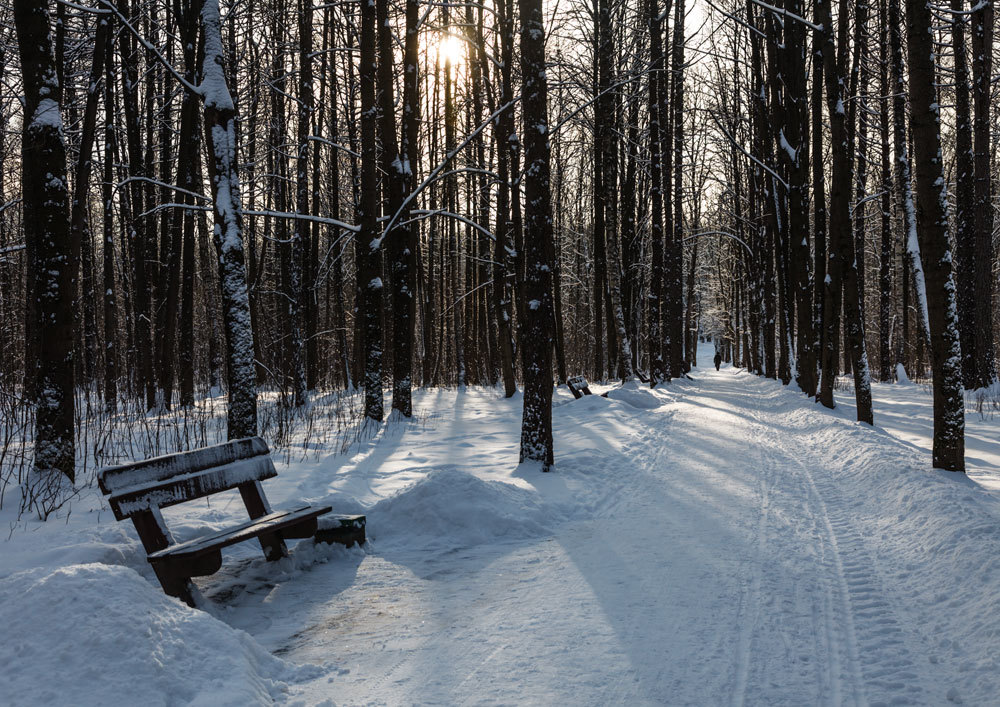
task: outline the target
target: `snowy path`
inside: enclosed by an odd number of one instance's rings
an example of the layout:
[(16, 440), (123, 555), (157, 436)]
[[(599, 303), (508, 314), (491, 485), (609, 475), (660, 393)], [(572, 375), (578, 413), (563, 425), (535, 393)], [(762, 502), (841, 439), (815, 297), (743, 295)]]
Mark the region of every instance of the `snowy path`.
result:
[[(726, 368), (697, 371), (696, 379), (665, 391), (619, 390), (618, 400), (586, 399), (556, 408), (559, 466), (550, 476), (524, 469), (505, 479), (549, 503), (537, 510), (561, 517), (543, 532), (504, 537), (447, 536), (407, 535), (405, 524), (389, 522), (401, 505), (375, 506), (370, 520), (375, 538), (367, 554), (344, 552), (286, 583), (241, 590), (225, 620), (252, 633), (265, 647), (294, 662), (329, 663), (327, 675), (293, 689), (295, 697), (313, 703), (328, 698), (338, 704), (456, 704), (475, 703), (769, 705), (939, 704), (949, 698), (992, 694), (984, 678), (996, 664), (957, 663), (965, 649), (946, 638), (947, 614), (936, 629), (928, 623), (922, 602), (938, 603), (937, 611), (966, 611), (962, 602), (946, 604), (933, 580), (915, 581), (914, 564), (878, 524), (876, 491), (854, 467), (907, 464), (906, 447), (883, 432), (866, 429), (808, 403), (774, 383)], [(517, 428), (512, 403), (493, 400), (472, 414), (494, 442), (455, 448), (454, 440), (475, 438), (476, 429), (463, 430), (442, 453), (439, 435), (411, 432), (375, 462), (360, 454), (347, 478), (356, 494), (359, 469), (369, 468), (368, 487), (377, 490), (374, 474), (401, 473), (414, 458), (432, 468), (451, 465), (420, 497), (430, 510), (463, 505), (483, 489), (473, 486), (448, 493), (469, 472), (497, 479), (514, 449), (499, 442)], [(934, 472), (920, 471), (994, 505), (988, 493)], [(461, 531), (477, 522), (458, 514)]]
[[(362, 550), (298, 543), (289, 559), (267, 564), (250, 542), (228, 548), (221, 572), (198, 580), (215, 618), (162, 595), (132, 528), (111, 518), (96, 488), (84, 491), (64, 519), (26, 524), (0, 550), (0, 622), (14, 638), (0, 643), (0, 704), (33, 705), (71, 693), (80, 705), (180, 704), (406, 705), (521, 704), (586, 705), (1000, 705), (1000, 421), (991, 415), (969, 415), (969, 475), (930, 470), (931, 396), (920, 386), (875, 385), (875, 429), (855, 422), (849, 394), (838, 392), (838, 410), (828, 411), (778, 383), (726, 367), (651, 390), (636, 383), (575, 401), (563, 387), (555, 396), (556, 467), (552, 474), (516, 465), (521, 398), (503, 399), (495, 389), (421, 390), (415, 394), (415, 421), (391, 421), (345, 451), (337, 445), (286, 448), (277, 460), (279, 476), (265, 483), (275, 507), (310, 502), (368, 515), (369, 544)], [(241, 520), (246, 511), (234, 492), (164, 511), (178, 540)]]

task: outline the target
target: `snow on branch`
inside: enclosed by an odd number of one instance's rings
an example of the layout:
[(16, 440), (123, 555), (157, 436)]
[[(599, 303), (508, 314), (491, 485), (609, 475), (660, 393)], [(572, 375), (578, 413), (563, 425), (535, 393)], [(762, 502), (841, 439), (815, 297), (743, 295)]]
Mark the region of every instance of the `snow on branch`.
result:
[(495, 111), (473, 131), (440, 162), (420, 185), (408, 194), (387, 224), (380, 235), (368, 245), (373, 251), (380, 247), (382, 242), (411, 202), (424, 190), (438, 179), (438, 175), (443, 171), (445, 167), (489, 125), (495, 121), (504, 111), (513, 107), (520, 99), (514, 98)]
[(762, 0), (750, 0), (755, 4), (780, 16), (789, 18), (801, 23), (817, 32), (825, 31), (822, 25), (813, 23), (797, 14), (767, 3)]
[(147, 40), (129, 21), (110, 0), (97, 0), (99, 4), (105, 6), (140, 43), (147, 51), (151, 53), (164, 68), (186, 89), (197, 95), (203, 95), (202, 90), (197, 86), (188, 82), (180, 72), (160, 53), (158, 49)]

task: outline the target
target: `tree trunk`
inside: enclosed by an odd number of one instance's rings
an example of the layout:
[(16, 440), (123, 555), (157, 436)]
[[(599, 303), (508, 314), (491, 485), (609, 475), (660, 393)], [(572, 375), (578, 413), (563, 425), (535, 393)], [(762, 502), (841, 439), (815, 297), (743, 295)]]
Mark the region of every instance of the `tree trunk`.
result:
[(201, 89), (205, 104), (205, 131), (209, 156), (215, 226), (214, 233), (219, 259), (224, 325), (226, 330), (229, 396), (228, 415), (228, 439), (235, 439), (257, 435), (257, 411), (253, 343), (243, 245), (243, 224), (235, 146), (235, 107), (226, 79), (218, 0), (205, 0), (201, 12), (205, 44), (204, 77)]
[[(817, 18), (824, 29), (822, 49), (827, 100), (833, 146), (832, 177), (830, 200), (830, 269), (833, 273), (832, 281), (842, 279), (844, 308), (846, 316), (845, 339), (849, 342), (854, 378), (858, 420), (873, 425), (870, 379), (863, 322), (860, 307), (860, 293), (856, 266), (854, 241), (851, 234), (850, 200), (852, 183), (845, 109), (845, 90), (842, 65), (835, 50), (830, 0), (817, 0)], [(828, 407), (833, 407), (832, 383), (836, 364), (833, 347), (828, 342), (823, 361), (823, 386), (820, 400)], [(836, 312), (827, 307), (825, 318), (828, 322), (837, 322)], [(841, 23), (846, 21), (847, 15), (842, 1)], [(842, 55), (845, 32), (842, 27), (841, 35)]]
[(383, 288), (380, 269), (381, 246), (379, 240), (380, 233), (377, 221), (377, 197), (378, 191), (376, 137), (378, 106), (376, 102), (376, 10), (374, 2), (361, 4), (360, 64), (361, 130), (361, 174), (360, 197), (357, 213), (360, 230), (356, 243), (358, 266), (358, 287), (364, 298), (363, 326), (364, 344), (364, 383), (365, 395), (364, 414), (367, 420), (380, 422), (383, 418), (382, 361), (382, 332), (381, 327)]
[(993, 245), (994, 216), (991, 168), (991, 111), (995, 116), (995, 105), (992, 99), (994, 30), (995, 3), (991, 0), (976, 4), (976, 10), (972, 14), (972, 32), (974, 128), (975, 224), (976, 240), (975, 301), (981, 304), (976, 309), (976, 355), (974, 387), (990, 386), (997, 378), (994, 345), (993, 316), (994, 275), (993, 271), (995, 251)]
[[(379, 76), (380, 114), (382, 129), (383, 168), (388, 187), (387, 215), (392, 219), (402, 207), (406, 193), (411, 189), (413, 164), (410, 160), (416, 153), (411, 141), (417, 141), (415, 129), (417, 122), (416, 112), (419, 108), (417, 60), (418, 39), (417, 34), (418, 11), (415, 0), (409, 0), (406, 7), (406, 33), (404, 49), (404, 77), (403, 118), (400, 143), (397, 149), (393, 92), (393, 43), (389, 25), (387, 0), (377, 0), (380, 51)], [(393, 386), (392, 407), (406, 417), (412, 416), (412, 355), (414, 332), (416, 279), (414, 264), (417, 245), (412, 226), (394, 226), (387, 235), (392, 287), (393, 341)], [(397, 221), (407, 221), (407, 214), (399, 214)]]
[[(889, 140), (890, 124), (889, 107), (890, 103), (889, 56), (888, 42), (882, 41), (880, 45), (880, 119), (881, 167), (880, 226), (879, 317), (879, 380), (890, 383), (894, 378), (891, 345), (892, 328), (893, 284), (892, 275), (895, 250), (893, 246), (891, 205), (892, 201), (892, 173), (890, 161), (890, 144)], [(880, 36), (886, 37), (888, 20), (884, 4), (880, 4)]]
[(35, 321), (33, 325), (38, 340), (37, 391), (35, 422), (34, 471), (48, 479), (53, 472), (62, 473), (72, 484), (75, 476), (74, 409), (75, 371), (73, 345), (73, 307), (78, 265), (70, 230), (66, 156), (60, 105), (62, 94), (52, 54), (52, 38), (48, 3), (29, 0), (14, 0), (13, 7), (24, 90), (24, 119), (22, 129), (22, 186), (24, 240), (33, 244), (37, 270), (33, 294)]
[(524, 117), (523, 136), (526, 166), (524, 181), (525, 196), (524, 241), (526, 269), (523, 294), (525, 298), (522, 346), (522, 359), (525, 383), (520, 451), (520, 461), (540, 462), (543, 470), (548, 470), (553, 463), (552, 408), (552, 340), (553, 304), (551, 300), (551, 264), (546, 261), (546, 244), (553, 237), (549, 177), (549, 135), (547, 113), (547, 88), (545, 72), (544, 26), (541, 0), (519, 0), (521, 27), (522, 108)]
[[(966, 388), (977, 388), (977, 325), (976, 276), (976, 233), (974, 160), (967, 51), (965, 30), (966, 16), (956, 13), (952, 18), (952, 45), (954, 61), (955, 123), (955, 242), (958, 318), (961, 347), (963, 381)], [(963, 7), (963, 0), (952, 0), (951, 9), (960, 14)], [(988, 306), (985, 302), (979, 306)]]
[[(903, 20), (900, 11), (899, 0), (888, 0), (888, 16), (891, 62), (893, 113), (893, 146), (895, 158), (895, 179), (896, 197), (903, 221), (904, 282), (908, 283), (911, 276), (915, 287), (917, 329), (920, 341), (928, 341), (928, 310), (923, 268), (916, 228), (916, 216), (911, 181), (911, 168), (905, 121), (907, 95), (905, 82), (901, 27)], [(904, 316), (906, 311), (904, 295)]]
[(660, 137), (661, 103), (660, 93), (664, 82), (664, 60), (662, 46), (662, 27), (657, 0), (648, 0), (648, 29), (650, 37), (650, 73), (648, 77), (648, 120), (650, 173), (651, 255), (650, 289), (648, 300), (650, 384), (654, 387), (668, 378), (664, 362), (663, 339), (661, 331), (663, 313), (664, 262), (663, 186), (662, 171), (662, 145)]
[(940, 132), (940, 110), (935, 90), (936, 80), (930, 8), (926, 0), (907, 0), (907, 29), (911, 116), (915, 153), (915, 172), (917, 203), (916, 224), (922, 253), (927, 257), (926, 278), (933, 376), (934, 414), (933, 467), (964, 472), (964, 402), (961, 377), (961, 359), (951, 254), (948, 239), (947, 200), (943, 171)]
[(105, 115), (102, 193), (103, 216), (103, 298), (104, 330), (104, 401), (107, 412), (112, 414), (117, 410), (118, 387), (118, 323), (114, 257), (113, 181), (115, 177), (114, 162), (116, 104), (114, 98), (115, 78), (114, 74), (113, 33), (107, 32), (105, 36), (105, 54), (107, 58), (105, 72), (104, 97)]

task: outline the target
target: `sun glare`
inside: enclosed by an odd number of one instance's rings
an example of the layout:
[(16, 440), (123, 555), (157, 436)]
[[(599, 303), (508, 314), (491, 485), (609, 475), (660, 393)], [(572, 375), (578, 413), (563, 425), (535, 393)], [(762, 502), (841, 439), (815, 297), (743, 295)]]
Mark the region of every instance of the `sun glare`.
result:
[(465, 43), (460, 38), (449, 35), (442, 38), (439, 43), (439, 51), (442, 62), (449, 61), (454, 68), (464, 63), (466, 58), (466, 48)]

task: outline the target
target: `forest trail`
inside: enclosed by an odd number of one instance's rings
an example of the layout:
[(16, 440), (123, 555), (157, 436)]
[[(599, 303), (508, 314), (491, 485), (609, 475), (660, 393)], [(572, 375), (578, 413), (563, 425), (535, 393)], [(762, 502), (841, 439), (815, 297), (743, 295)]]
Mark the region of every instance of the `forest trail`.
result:
[[(505, 481), (475, 481), (472, 472), (489, 479), (490, 443), (456, 448), (431, 430), (405, 431), (395, 450), (377, 459), (382, 475), (415, 458), (436, 468), (420, 482), (373, 506), (369, 516), (374, 539), (366, 553), (345, 552), (287, 582), (240, 588), (224, 618), (287, 660), (327, 664), (323, 678), (294, 687), (294, 697), (310, 703), (328, 698), (338, 704), (475, 703), (766, 705), (936, 704), (968, 694), (968, 682), (988, 691), (977, 666), (959, 682), (956, 666), (965, 649), (945, 638), (950, 603), (934, 626), (920, 602), (941, 603), (940, 585), (924, 576), (917, 588), (905, 540), (873, 530), (865, 504), (878, 503), (877, 492), (854, 473), (859, 462), (872, 474), (911, 463), (904, 443), (814, 405), (772, 382), (726, 367), (719, 371), (697, 369), (694, 378), (653, 393), (637, 386), (612, 392), (612, 398), (562, 402), (555, 410), (558, 464), (551, 475), (521, 468)], [(518, 404), (493, 402), (462, 409), (498, 440), (516, 429)], [(424, 514), (443, 516), (430, 535), (419, 527)], [(996, 500), (991, 493), (960, 479), (958, 488)], [(363, 475), (365, 454), (347, 476)], [(922, 471), (947, 484), (957, 477)], [(529, 495), (495, 495), (500, 487)]]

